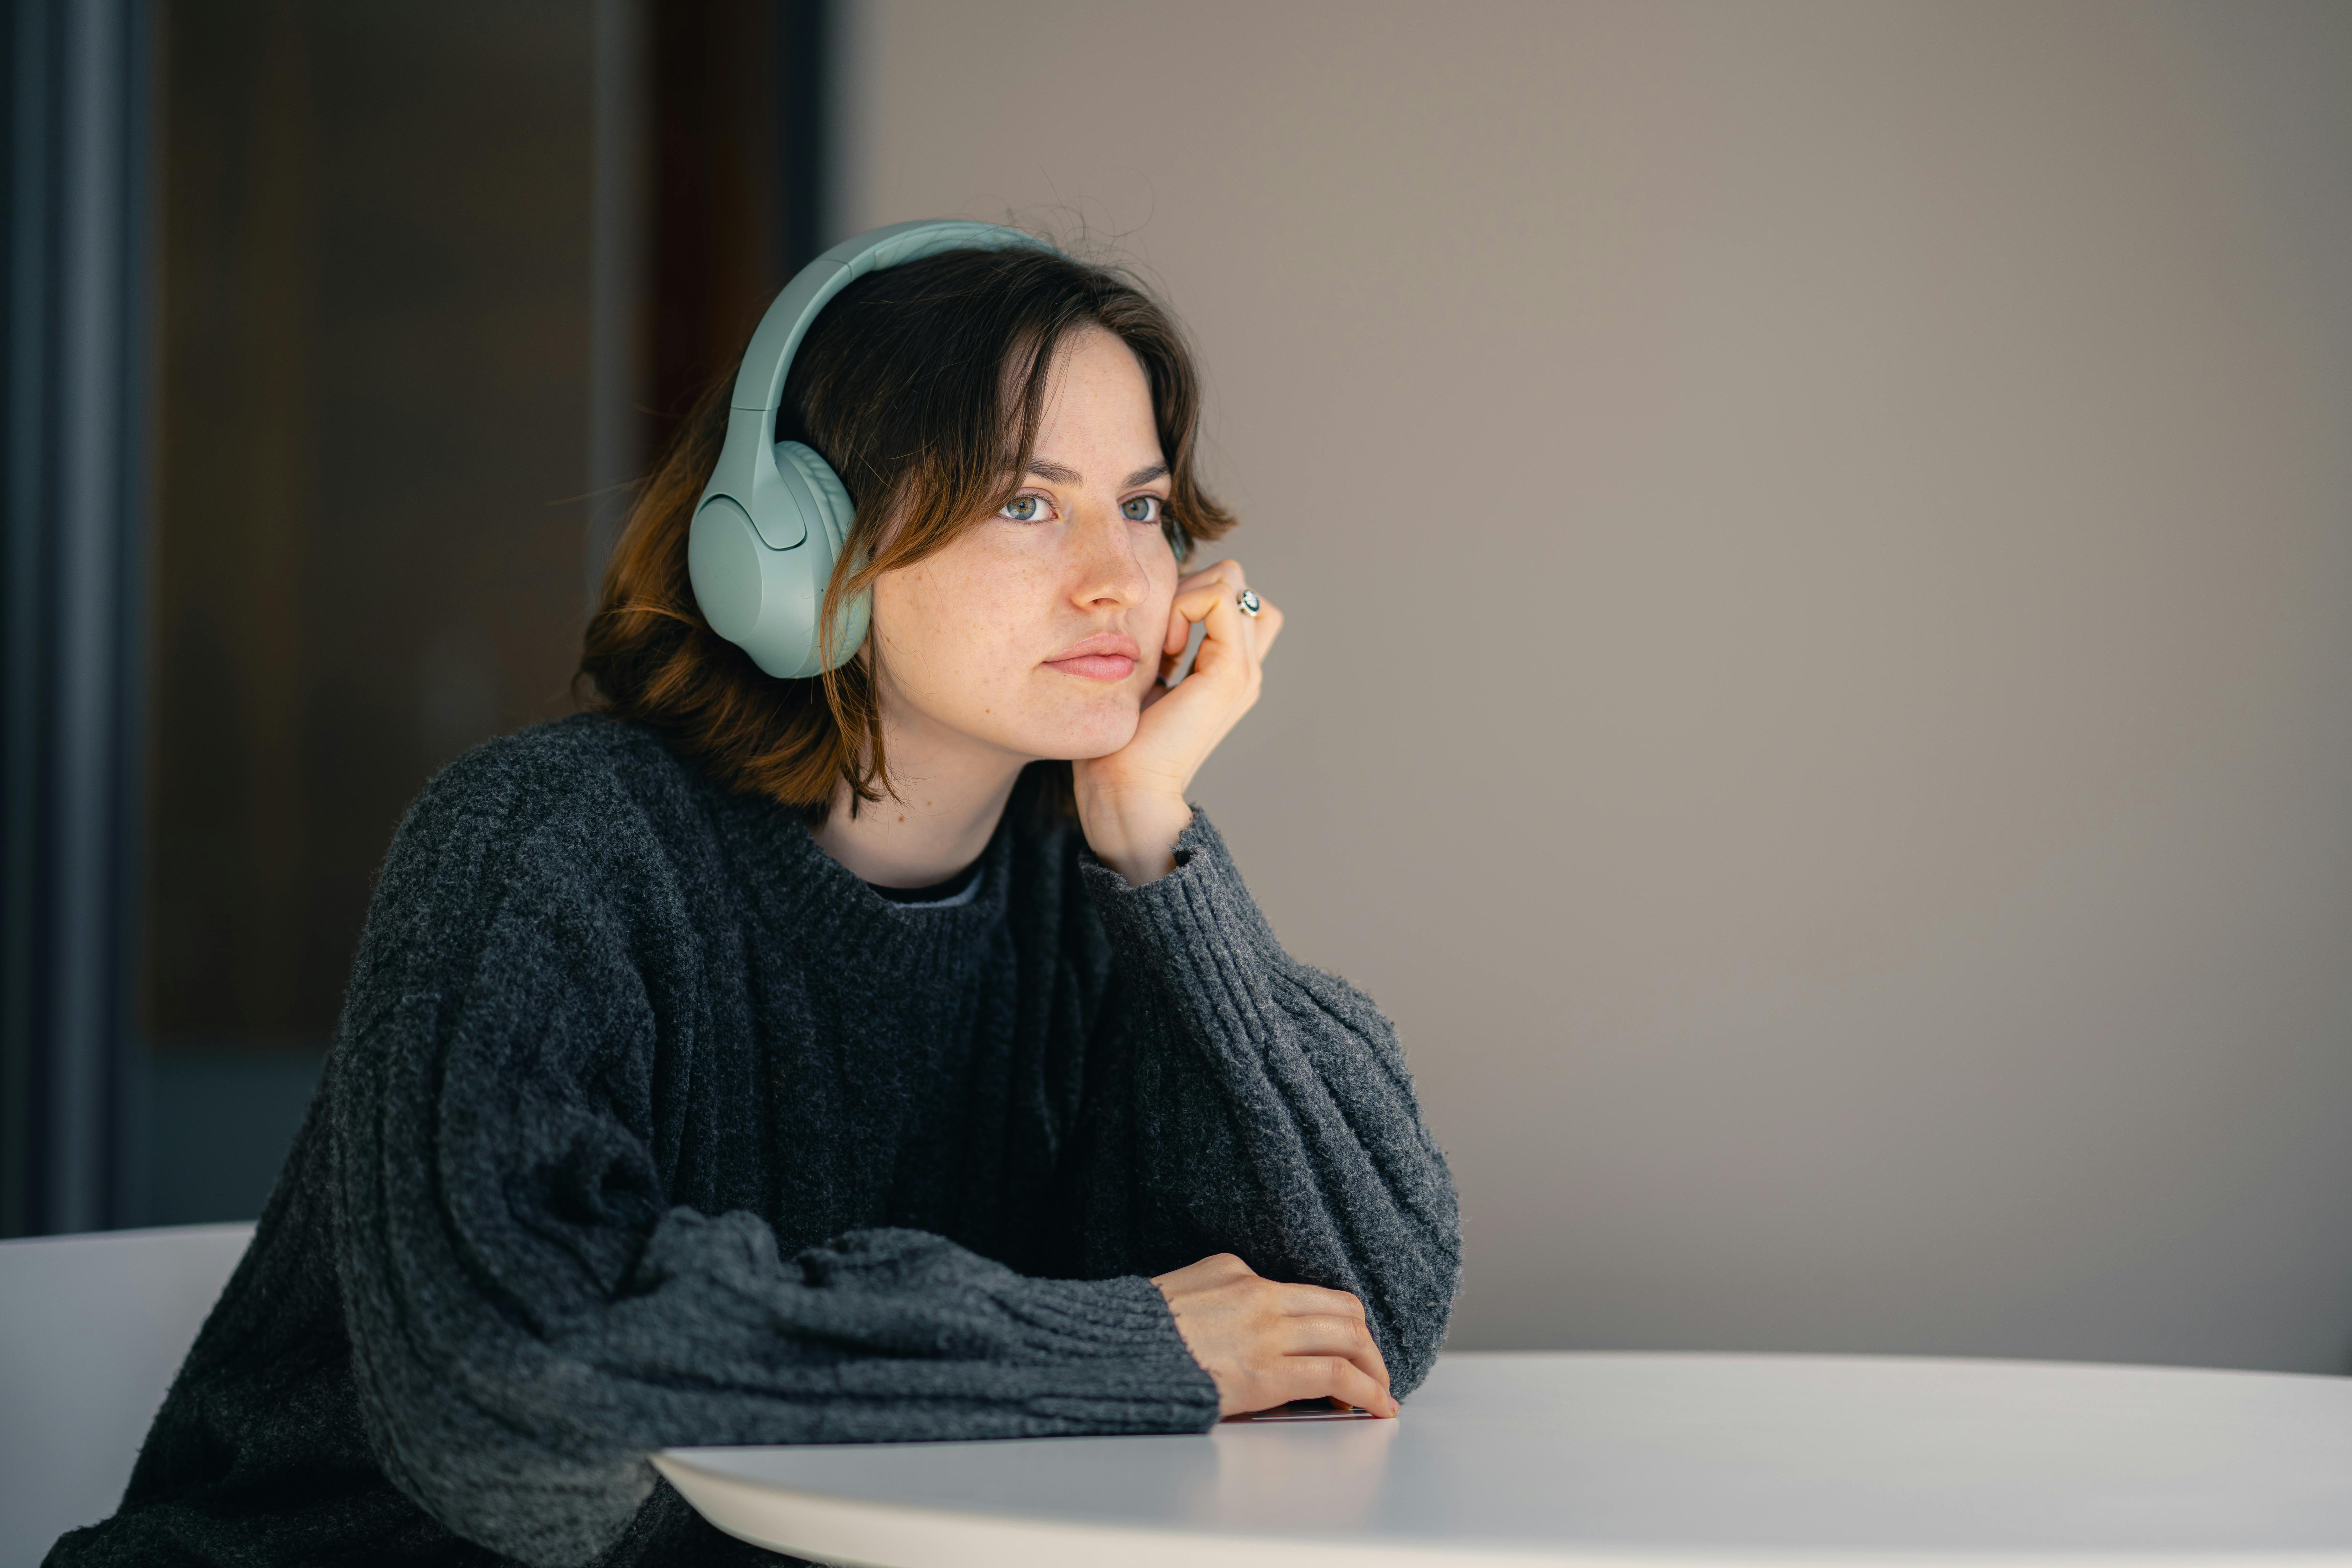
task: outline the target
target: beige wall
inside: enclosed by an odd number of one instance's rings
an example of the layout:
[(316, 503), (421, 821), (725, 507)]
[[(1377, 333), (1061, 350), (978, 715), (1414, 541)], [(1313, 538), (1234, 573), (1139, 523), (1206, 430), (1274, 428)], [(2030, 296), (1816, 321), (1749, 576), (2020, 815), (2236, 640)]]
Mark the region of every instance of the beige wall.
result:
[(1210, 0), (1150, 5), (891, 0), (852, 15), (843, 227), (950, 212), (1084, 229), (1143, 266), (1187, 318), (1209, 363), (1217, 479), (1246, 517), (1234, 551), (1291, 617), (1264, 701), (1198, 784), (1292, 950), (1365, 984), (1396, 1019), (1461, 1185), (1471, 1247), (1455, 1344), (1922, 1351), (2344, 1369), (2352, 1338), (2352, 8), (2230, 4), (1319, 5)]

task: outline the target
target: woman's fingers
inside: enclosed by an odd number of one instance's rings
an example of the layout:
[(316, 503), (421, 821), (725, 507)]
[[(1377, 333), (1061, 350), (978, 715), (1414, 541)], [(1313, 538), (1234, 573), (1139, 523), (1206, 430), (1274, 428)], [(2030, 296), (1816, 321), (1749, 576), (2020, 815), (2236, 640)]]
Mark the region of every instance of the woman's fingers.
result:
[(1361, 1316), (1319, 1316), (1291, 1320), (1303, 1327), (1297, 1354), (1337, 1354), (1348, 1358), (1384, 1389), (1391, 1379), (1383, 1359)]
[(1390, 1377), (1359, 1299), (1346, 1291), (1263, 1279), (1234, 1254), (1218, 1254), (1155, 1278), (1187, 1347), (1216, 1383), (1225, 1414), (1267, 1408), (1288, 1401), (1329, 1395), (1384, 1415), (1394, 1414), (1395, 1403), (1388, 1393)]
[(1391, 1394), (1384, 1378), (1376, 1382), (1350, 1362), (1340, 1360), (1331, 1363), (1327, 1378), (1328, 1385), (1323, 1393), (1381, 1415), (1392, 1416), (1398, 1412), (1398, 1403)]
[(1212, 637), (1222, 634), (1231, 640), (1243, 627), (1222, 622), (1223, 612), (1230, 612), (1233, 621), (1247, 626), (1248, 618), (1241, 614), (1235, 590), (1223, 581), (1211, 581), (1178, 591), (1171, 604), (1171, 626), (1179, 622), (1185, 626), (1188, 642), (1190, 624), (1207, 623)]
[(1215, 674), (1235, 653), (1241, 657), (1241, 670), (1255, 672), (1258, 660), (1256, 622), (1243, 615), (1229, 585), (1219, 580), (1177, 595), (1171, 618), (1205, 625), (1207, 635), (1194, 663), (1194, 673)]
[[(1190, 626), (1205, 622), (1209, 637), (1227, 646), (1249, 648), (1252, 665), (1261, 659), (1283, 624), (1281, 611), (1261, 598), (1260, 615), (1253, 618), (1239, 612), (1238, 595), (1248, 586), (1241, 563), (1229, 558), (1181, 580), (1173, 601), (1161, 671), (1164, 678), (1190, 641)], [(1204, 645), (1201, 658), (1210, 659), (1210, 650)]]
[(1180, 578), (1179, 592), (1213, 580), (1228, 582), (1235, 593), (1247, 586), (1245, 574), (1238, 560), (1227, 557)]
[(1339, 1358), (1348, 1362), (1385, 1392), (1390, 1380), (1384, 1362), (1361, 1321), (1333, 1317), (1287, 1319), (1285, 1352), (1286, 1358)]
[[(1246, 584), (1245, 577), (1238, 562), (1227, 557), (1204, 569), (1183, 575), (1177, 584), (1176, 598), (1180, 602), (1220, 583), (1226, 584), (1236, 595)], [(1186, 616), (1181, 609), (1172, 605), (1166, 652), (1179, 658), (1189, 640), (1189, 626), (1202, 618), (1198, 615)]]
[(1383, 1416), (1395, 1415), (1398, 1405), (1384, 1385), (1374, 1382), (1351, 1362), (1342, 1357), (1288, 1357), (1265, 1380), (1257, 1396), (1264, 1400), (1250, 1408), (1266, 1409), (1297, 1400), (1330, 1396)]
[(1360, 1300), (1349, 1292), (1306, 1284), (1274, 1284), (1277, 1309), (1287, 1315), (1301, 1317), (1333, 1316), (1351, 1319), (1360, 1324), (1366, 1319)]

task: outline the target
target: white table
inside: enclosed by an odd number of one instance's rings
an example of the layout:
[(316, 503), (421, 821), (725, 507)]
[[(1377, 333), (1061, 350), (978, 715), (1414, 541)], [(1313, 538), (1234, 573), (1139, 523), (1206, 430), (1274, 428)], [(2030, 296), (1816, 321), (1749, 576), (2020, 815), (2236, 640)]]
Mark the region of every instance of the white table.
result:
[(896, 1568), (1160, 1568), (1542, 1563), (1668, 1567), (1811, 1563), (2070, 1564), (2352, 1564), (2352, 1379), (2181, 1369), (1927, 1359), (1463, 1352), (1446, 1357), (1397, 1419), (1221, 1425), (1209, 1435), (903, 1445), (675, 1449), (656, 1457), (660, 1469), (709, 1520), (732, 1534), (800, 1556)]

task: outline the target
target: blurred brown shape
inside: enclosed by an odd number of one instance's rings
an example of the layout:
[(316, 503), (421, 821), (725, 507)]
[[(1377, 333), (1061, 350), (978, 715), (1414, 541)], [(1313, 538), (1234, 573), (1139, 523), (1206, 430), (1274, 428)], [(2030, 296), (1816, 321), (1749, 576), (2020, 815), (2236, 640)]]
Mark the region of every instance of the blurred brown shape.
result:
[[(584, 600), (594, 59), (589, 8), (539, 0), (389, 5), (216, 0), (166, 8), (162, 60), (158, 445), (151, 661), (144, 1024), (155, 1046), (319, 1046), (332, 1028), (376, 867), (404, 806), (435, 770), (488, 736), (564, 712)], [(786, 234), (775, 70), (798, 14), (792, 5), (709, 0), (639, 10), (646, 176), (637, 325), (643, 452), (651, 452), (704, 385), (723, 373), (779, 280)]]

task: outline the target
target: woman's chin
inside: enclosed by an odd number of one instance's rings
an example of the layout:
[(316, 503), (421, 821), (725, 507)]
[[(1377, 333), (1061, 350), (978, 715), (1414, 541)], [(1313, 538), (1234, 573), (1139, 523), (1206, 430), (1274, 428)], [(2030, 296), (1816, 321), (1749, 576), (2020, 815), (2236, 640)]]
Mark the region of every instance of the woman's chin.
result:
[(1139, 714), (1132, 710), (1089, 716), (1053, 727), (1053, 733), (1037, 735), (1029, 749), (1033, 754), (1057, 760), (1089, 760), (1116, 753), (1131, 741), (1138, 727)]

